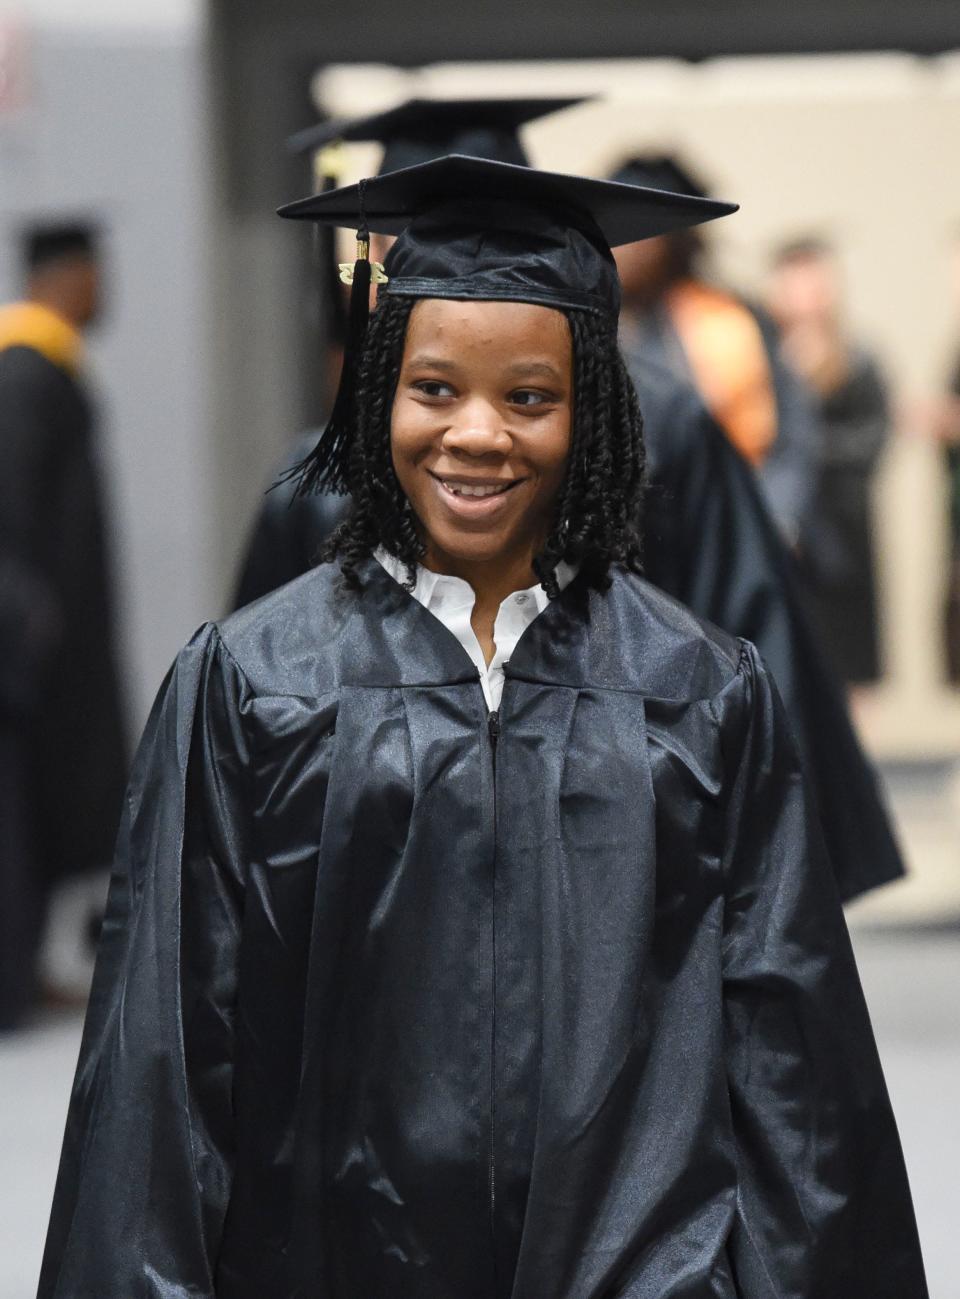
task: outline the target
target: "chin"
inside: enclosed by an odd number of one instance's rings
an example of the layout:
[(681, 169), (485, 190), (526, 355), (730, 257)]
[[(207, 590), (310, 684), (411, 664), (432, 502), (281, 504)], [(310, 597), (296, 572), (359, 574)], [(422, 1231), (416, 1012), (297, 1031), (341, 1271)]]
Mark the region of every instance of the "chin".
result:
[(523, 541), (510, 529), (491, 529), (450, 526), (447, 520), (437, 521), (438, 526), (422, 528), (427, 544), (439, 554), (463, 563), (484, 563), (505, 560), (515, 556), (523, 547)]
[(433, 539), (434, 546), (443, 553), (454, 559), (471, 562), (487, 562), (494, 561), (510, 552), (509, 540), (465, 532), (451, 534), (435, 535)]

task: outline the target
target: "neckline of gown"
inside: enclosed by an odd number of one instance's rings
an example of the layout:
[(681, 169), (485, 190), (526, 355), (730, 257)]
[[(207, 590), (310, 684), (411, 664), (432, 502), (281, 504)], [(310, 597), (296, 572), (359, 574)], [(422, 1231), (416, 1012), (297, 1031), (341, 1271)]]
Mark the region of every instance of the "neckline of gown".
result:
[[(378, 644), (371, 655), (360, 654), (350, 663), (347, 685), (441, 685), (471, 682), (480, 687), (477, 668), (453, 633), (372, 557), (362, 566), (363, 586), (355, 616), (364, 620)], [(586, 685), (586, 632), (590, 618), (591, 592), (579, 573), (525, 629), (505, 667), (505, 676), (546, 684)]]

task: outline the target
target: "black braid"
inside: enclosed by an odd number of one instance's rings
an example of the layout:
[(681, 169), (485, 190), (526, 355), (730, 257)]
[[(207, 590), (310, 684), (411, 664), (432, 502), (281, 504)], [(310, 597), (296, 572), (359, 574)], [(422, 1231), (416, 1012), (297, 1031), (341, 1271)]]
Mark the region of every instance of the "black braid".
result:
[(320, 551), (320, 563), (338, 559), (348, 587), (358, 588), (361, 584), (358, 569), (380, 544), (407, 565), (409, 586), (414, 584), (416, 567), (425, 550), (416, 531), (412, 512), (394, 472), (390, 446), (391, 409), (402, 362), (407, 324), (414, 302), (413, 298), (385, 297), (371, 316), (359, 368), (356, 394), (357, 430), (350, 456), (348, 472), (353, 506), (347, 519), (330, 537)]
[[(589, 585), (600, 590), (609, 585), (609, 567), (616, 563), (640, 573), (645, 458), (641, 417), (636, 394), (617, 346), (615, 326), (594, 313), (565, 310), (572, 334), (574, 365), (574, 400), (571, 446), (566, 476), (560, 490), (550, 534), (533, 567), (551, 599), (559, 593), (555, 569), (561, 560), (578, 565)], [(351, 452), (348, 473), (353, 500), (351, 514), (320, 551), (321, 562), (338, 559), (348, 586), (360, 586), (359, 567), (380, 545), (407, 566), (410, 588), (425, 550), (411, 509), (395, 475), (390, 448), (391, 412), (402, 361), (407, 324), (415, 299), (387, 295), (371, 317), (357, 380), (357, 432)]]

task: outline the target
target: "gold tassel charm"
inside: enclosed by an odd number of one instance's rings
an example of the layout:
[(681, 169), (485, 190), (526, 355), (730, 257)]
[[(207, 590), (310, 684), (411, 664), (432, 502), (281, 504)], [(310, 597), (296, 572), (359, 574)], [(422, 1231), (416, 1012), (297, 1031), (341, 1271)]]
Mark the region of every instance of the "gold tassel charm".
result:
[[(353, 284), (356, 261), (369, 261), (369, 239), (357, 236), (357, 255), (355, 263), (339, 263), (339, 278), (342, 283), (349, 286)], [(388, 283), (389, 279), (382, 264), (377, 261), (370, 264), (370, 282), (377, 285)]]

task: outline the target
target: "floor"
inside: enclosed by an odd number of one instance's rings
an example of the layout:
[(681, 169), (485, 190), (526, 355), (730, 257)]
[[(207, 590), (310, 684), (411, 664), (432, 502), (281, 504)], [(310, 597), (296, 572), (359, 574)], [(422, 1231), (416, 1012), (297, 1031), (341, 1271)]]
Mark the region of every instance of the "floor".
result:
[[(960, 1217), (960, 880), (960, 807), (956, 767), (937, 763), (929, 768), (888, 769), (888, 788), (914, 872), (912, 879), (854, 907), (850, 916), (858, 958), (908, 1162), (933, 1299), (960, 1299), (960, 1260), (955, 1244)], [(30, 1031), (0, 1044), (0, 1148), (4, 1153), (4, 1175), (0, 1192), (0, 1299), (30, 1299), (34, 1294), (67, 1097), (79, 1042), (80, 1023), (75, 1016), (49, 1017)]]

